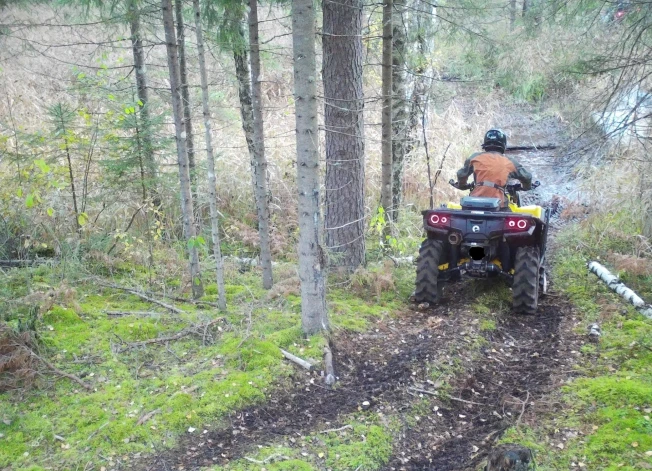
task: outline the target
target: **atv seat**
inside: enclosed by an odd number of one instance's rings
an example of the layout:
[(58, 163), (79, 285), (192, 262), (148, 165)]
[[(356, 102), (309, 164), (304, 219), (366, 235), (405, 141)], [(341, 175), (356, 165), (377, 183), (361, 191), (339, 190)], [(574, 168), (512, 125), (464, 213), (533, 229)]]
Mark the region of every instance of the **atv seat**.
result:
[(472, 210), (495, 211), (499, 211), (501, 207), (502, 202), (500, 198), (482, 197), (476, 197), (469, 196), (461, 198), (460, 203), (463, 210)]

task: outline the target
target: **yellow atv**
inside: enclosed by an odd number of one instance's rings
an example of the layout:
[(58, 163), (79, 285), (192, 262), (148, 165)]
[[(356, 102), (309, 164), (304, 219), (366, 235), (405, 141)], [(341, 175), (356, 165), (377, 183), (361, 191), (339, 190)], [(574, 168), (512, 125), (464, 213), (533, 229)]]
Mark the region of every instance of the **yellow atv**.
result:
[[(449, 202), (437, 209), (422, 211), (427, 238), (422, 243), (417, 264), (416, 289), (414, 295), (415, 302), (434, 304), (440, 300), (443, 282), (457, 281), (464, 275), (483, 278), (497, 276), (504, 278), (512, 288), (514, 311), (526, 314), (536, 314), (539, 294), (547, 291), (546, 273), (543, 266), (550, 215), (549, 210), (538, 206), (520, 206), (520, 200), (517, 192), (522, 190), (521, 183), (505, 185), (505, 193), (509, 202), (509, 211), (501, 208), (502, 199), (466, 196), (461, 199), (460, 204)], [(451, 179), (450, 184), (461, 190), (473, 190), (473, 183), (462, 187)], [(538, 181), (533, 183), (532, 190), (540, 185)]]

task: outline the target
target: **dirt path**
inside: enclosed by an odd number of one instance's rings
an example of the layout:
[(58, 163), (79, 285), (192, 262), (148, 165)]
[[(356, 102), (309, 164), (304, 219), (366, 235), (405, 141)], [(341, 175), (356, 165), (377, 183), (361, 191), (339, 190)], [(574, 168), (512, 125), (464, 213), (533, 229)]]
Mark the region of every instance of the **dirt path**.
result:
[[(426, 312), (410, 309), (375, 325), (373, 331), (363, 334), (341, 334), (332, 340), (339, 382), (335, 389), (327, 389), (315, 374), (296, 373), (288, 390), (276, 392), (264, 405), (243, 410), (230, 416), (230, 427), (202, 434), (201, 439), (182, 439), (177, 448), (165, 451), (134, 467), (145, 470), (180, 469), (189, 470), (217, 464), (225, 464), (255, 452), (257, 446), (279, 444), (292, 448), (301, 446), (293, 438), (346, 424), (346, 416), (363, 408), (379, 414), (391, 415), (406, 420), (416, 400), (427, 400), (429, 412), (404, 426), (394, 444), (394, 453), (385, 470), (474, 470), (505, 429), (513, 425), (535, 420), (537, 411), (549, 407), (544, 401), (546, 394), (559, 386), (572, 370), (579, 341), (573, 334), (573, 309), (565, 299), (552, 295), (543, 299), (537, 317), (516, 316), (508, 312), (497, 317), (495, 329), (482, 329), (472, 307), (479, 290), (491, 291), (497, 288), (491, 281), (465, 281), (449, 287), (442, 304)], [(564, 203), (573, 198), (567, 172), (559, 172), (555, 151), (514, 154), (543, 183), (539, 189), (524, 197), (524, 204), (534, 203), (552, 207), (557, 217)], [(510, 145), (550, 144), (563, 139), (562, 129), (554, 119), (535, 122), (525, 113), (512, 113), (505, 127), (512, 137)], [(432, 376), (433, 365), (455, 368), (455, 378), (450, 385), (439, 384)]]

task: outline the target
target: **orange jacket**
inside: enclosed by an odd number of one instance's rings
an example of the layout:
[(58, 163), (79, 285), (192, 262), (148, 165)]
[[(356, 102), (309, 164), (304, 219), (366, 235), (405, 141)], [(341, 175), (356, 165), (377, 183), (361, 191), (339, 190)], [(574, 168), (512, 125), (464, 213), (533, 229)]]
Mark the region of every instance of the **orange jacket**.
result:
[[(532, 175), (517, 161), (498, 152), (479, 152), (471, 155), (465, 162), (464, 167), (457, 172), (457, 177), (460, 185), (466, 184), (469, 176), (473, 174), (476, 183), (485, 182), (490, 182), (498, 186), (503, 187), (507, 184), (508, 180), (514, 178), (520, 180), (523, 186), (526, 190), (531, 188)], [(470, 195), (481, 197), (496, 197), (504, 199), (504, 193), (502, 190), (488, 186), (476, 186)]]

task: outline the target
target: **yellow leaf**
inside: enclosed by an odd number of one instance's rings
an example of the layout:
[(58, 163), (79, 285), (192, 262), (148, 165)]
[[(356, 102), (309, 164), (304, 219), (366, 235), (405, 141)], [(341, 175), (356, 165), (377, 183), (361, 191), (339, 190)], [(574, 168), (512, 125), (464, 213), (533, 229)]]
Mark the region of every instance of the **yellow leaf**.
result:
[(639, 446), (638, 442), (634, 442), (630, 445), (633, 447), (637, 447)]

